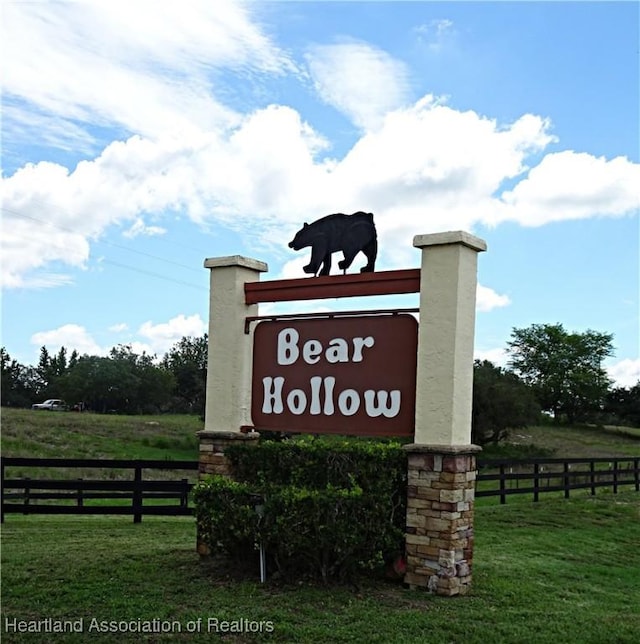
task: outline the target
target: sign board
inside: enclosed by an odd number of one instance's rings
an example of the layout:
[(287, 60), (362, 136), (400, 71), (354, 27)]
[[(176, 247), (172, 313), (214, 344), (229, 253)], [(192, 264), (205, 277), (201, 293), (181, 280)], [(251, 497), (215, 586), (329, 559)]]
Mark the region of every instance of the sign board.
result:
[(264, 321), (257, 325), (254, 336), (251, 414), (254, 427), (259, 430), (295, 432), (352, 434), (372, 436), (413, 436), (415, 419), (416, 368), (417, 356), (417, 320), (411, 315), (364, 315), (323, 319)]

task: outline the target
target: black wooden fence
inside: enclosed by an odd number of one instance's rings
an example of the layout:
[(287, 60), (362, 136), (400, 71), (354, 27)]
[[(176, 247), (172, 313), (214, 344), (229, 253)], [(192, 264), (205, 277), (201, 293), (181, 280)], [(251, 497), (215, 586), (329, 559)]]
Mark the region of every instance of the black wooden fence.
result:
[(602, 458), (535, 458), (523, 460), (478, 460), (478, 472), (475, 497), (499, 496), (501, 505), (506, 503), (507, 496), (513, 495), (530, 494), (533, 501), (537, 502), (541, 493), (562, 492), (565, 499), (569, 498), (571, 490), (585, 489), (590, 491), (591, 495), (595, 495), (597, 487), (608, 487), (616, 494), (620, 486), (633, 486), (636, 491), (640, 491), (640, 456), (636, 457)]
[[(187, 471), (198, 471), (198, 461), (70, 459), (1, 457), (0, 461), (2, 500), (2, 522), (6, 513), (39, 514), (114, 514), (133, 515), (134, 522), (139, 523), (144, 515), (162, 515), (166, 516), (189, 515), (194, 512), (189, 504), (189, 495), (194, 483), (187, 478), (169, 480), (149, 479), (143, 477), (144, 470)], [(612, 458), (554, 458), (515, 460), (478, 460), (478, 472), (475, 497), (499, 497), (502, 505), (510, 495), (530, 494), (536, 503), (542, 493), (562, 492), (565, 498), (569, 498), (570, 490), (587, 489), (594, 496), (598, 487), (608, 487), (616, 494), (621, 486), (630, 486), (640, 492), (640, 456)], [(108, 479), (5, 477), (6, 468), (32, 469), (38, 471), (45, 468), (94, 469), (110, 472)], [(125, 478), (128, 469), (134, 478)]]
[[(198, 471), (197, 461), (72, 459), (1, 457), (0, 461), (2, 496), (2, 522), (6, 513), (39, 514), (115, 514), (132, 515), (135, 523), (140, 522), (143, 515), (157, 515), (172, 516), (193, 514), (189, 505), (189, 496), (193, 483), (187, 478), (176, 480), (150, 479), (143, 476), (145, 470)], [(108, 473), (107, 479), (62, 478), (37, 478), (33, 477), (7, 478), (5, 473), (8, 468), (40, 471), (45, 468), (64, 468), (68, 474), (69, 470), (96, 470)], [(100, 499), (99, 503), (91, 502)]]

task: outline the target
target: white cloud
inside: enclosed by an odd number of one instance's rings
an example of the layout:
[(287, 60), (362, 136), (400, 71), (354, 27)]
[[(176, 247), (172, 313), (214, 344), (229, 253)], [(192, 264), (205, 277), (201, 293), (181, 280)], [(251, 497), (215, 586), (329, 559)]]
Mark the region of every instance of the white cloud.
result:
[[(116, 123), (137, 134), (107, 145), (99, 155), (70, 169), (52, 162), (27, 164), (3, 180), (2, 282), (5, 287), (52, 286), (71, 281), (61, 268), (87, 268), (92, 246), (111, 226), (125, 226), (127, 235), (163, 233), (162, 217), (174, 212), (202, 224), (216, 223), (239, 230), (280, 253), (303, 219), (310, 221), (336, 211), (374, 211), (380, 240), (379, 268), (396, 268), (415, 264), (417, 255), (410, 242), (415, 234), (463, 229), (510, 220), (526, 225), (597, 216), (617, 216), (637, 210), (640, 166), (622, 158), (609, 160), (571, 151), (542, 155), (554, 138), (549, 119), (527, 113), (508, 125), (469, 110), (461, 112), (428, 95), (407, 106), (407, 73), (401, 62), (363, 42), (314, 47), (306, 58), (321, 95), (367, 129), (341, 159), (325, 157), (329, 142), (291, 106), (270, 105), (247, 114), (222, 115), (214, 107), (216, 88), (204, 80), (204, 69), (224, 67), (249, 73), (277, 73), (293, 69), (292, 62), (267, 39), (242, 4), (200, 2), (187, 13), (167, 2), (168, 14), (151, 10), (145, 1), (130, 10), (115, 3), (10, 3), (5, 27), (17, 52), (7, 76), (5, 96), (22, 102), (10, 104), (28, 122), (30, 104), (42, 118), (58, 119), (56, 137), (62, 137), (60, 120), (68, 116), (76, 126), (71, 135), (78, 141), (85, 122), (106, 126)], [(482, 306), (505, 305), (505, 300), (481, 291)], [(514, 186), (501, 195), (501, 188), (508, 179)], [(33, 53), (20, 39), (35, 43)], [(151, 22), (139, 28), (144, 16)]]
[(187, 316), (181, 314), (171, 319), (165, 323), (154, 324), (150, 321), (145, 322), (138, 330), (137, 334), (146, 340), (146, 342), (138, 343), (140, 347), (144, 346), (147, 353), (152, 353), (160, 355), (165, 353), (177, 342), (183, 337), (187, 336), (200, 337), (207, 331), (207, 324), (202, 320), (198, 314)]
[(274, 279), (294, 279), (306, 276), (302, 268), (309, 263), (310, 255), (310, 249), (303, 250), (304, 254), (292, 260), (287, 261), (282, 267), (279, 274)]
[(356, 42), (349, 42), (333, 45), (322, 45), (311, 48), (305, 57), (316, 89), (322, 100), (344, 113), (356, 125), (366, 130), (375, 129), (381, 125), (386, 113), (405, 104), (408, 92), (408, 71), (403, 63), (393, 58), (385, 52), (366, 43)]
[(616, 386), (625, 387), (631, 387), (637, 384), (640, 380), (640, 359), (624, 359), (607, 367), (606, 368), (607, 373), (614, 381)]
[[(130, 345), (134, 353), (162, 356), (177, 342), (184, 336), (200, 337), (207, 331), (206, 324), (198, 314), (187, 316), (181, 314), (164, 323), (155, 324), (150, 321), (143, 323), (136, 332), (124, 342), (118, 344)], [(75, 349), (79, 354), (106, 356), (114, 345), (102, 348), (84, 326), (73, 324), (67, 324), (55, 329), (38, 332), (32, 335), (30, 343), (37, 347), (46, 346), (50, 352), (57, 352), (63, 345), (70, 354)], [(128, 330), (128, 326), (125, 322), (111, 325), (108, 330), (113, 333), (122, 333)]]
[(506, 367), (508, 362), (509, 357), (505, 349), (501, 348), (492, 348), (494, 349), (480, 350), (476, 350), (474, 353), (474, 360), (487, 360), (493, 363), (495, 366)]
[(487, 312), (492, 310), (495, 308), (499, 308), (507, 306), (511, 303), (510, 298), (506, 295), (500, 295), (491, 288), (478, 284), (476, 292), (476, 309), (481, 312)]
[(415, 27), (413, 31), (417, 35), (418, 41), (426, 45), (431, 52), (437, 54), (454, 41), (456, 34), (453, 21), (446, 19), (435, 19)]
[(581, 219), (600, 214), (613, 216), (626, 214), (640, 209), (640, 165), (633, 163), (624, 157), (617, 157), (611, 160), (573, 151), (564, 151), (546, 155), (538, 165), (530, 170), (529, 174), (510, 191), (503, 194), (501, 200), (507, 206), (497, 211), (497, 221), (510, 219), (527, 226), (539, 226), (553, 221)]
[(46, 346), (50, 353), (57, 352), (64, 346), (67, 350), (69, 355), (74, 349), (81, 355), (85, 354), (94, 355), (106, 355), (107, 351), (98, 345), (93, 338), (84, 327), (76, 324), (66, 324), (56, 329), (34, 333), (31, 338), (31, 343), (39, 347)]
[[(20, 100), (23, 113), (58, 115), (62, 120), (51, 121), (60, 136), (60, 125), (65, 121), (73, 137), (78, 138), (78, 124), (88, 123), (100, 125), (119, 124), (129, 131), (154, 136), (166, 131), (192, 131), (194, 122), (202, 126), (216, 123), (229, 124), (235, 120), (235, 114), (216, 99), (207, 72), (223, 67), (245, 72), (279, 73), (293, 69), (291, 62), (269, 39), (251, 16), (245, 3), (228, 0), (192, 0), (187, 11), (177, 3), (142, 0), (135, 3), (104, 2), (82, 3), (4, 3), (2, 36), (5, 51), (12, 51), (3, 64), (3, 100)], [(11, 131), (13, 124), (11, 120), (4, 125)]]
[(123, 232), (123, 236), (131, 239), (140, 235), (147, 236), (156, 236), (166, 234), (166, 229), (158, 226), (152, 226), (145, 224), (142, 218), (137, 218), (132, 226), (127, 230)]
[[(461, 112), (426, 97), (411, 107), (389, 113), (381, 130), (365, 134), (341, 161), (316, 160), (325, 142), (293, 109), (275, 105), (254, 112), (226, 135), (203, 131), (197, 136), (167, 136), (153, 141), (139, 136), (109, 145), (97, 159), (80, 163), (73, 172), (49, 161), (25, 166), (3, 181), (5, 233), (2, 240), (4, 282), (8, 286), (25, 286), (25, 276), (56, 261), (75, 267), (85, 266), (89, 256), (89, 239), (99, 237), (108, 226), (131, 221), (134, 231), (145, 213), (153, 213), (157, 220), (165, 210), (180, 210), (196, 222), (215, 221), (247, 232), (281, 249), (283, 235), (292, 236), (302, 219), (310, 220), (334, 211), (337, 203), (344, 213), (362, 209), (374, 212), (381, 242), (380, 267), (399, 267), (416, 261), (411, 239), (415, 234), (458, 229), (472, 230), (476, 222), (492, 223), (508, 217), (525, 224), (580, 216), (617, 215), (634, 209), (635, 180), (639, 167), (621, 159), (607, 160), (567, 152), (552, 178), (564, 191), (565, 199), (548, 197), (550, 176), (544, 160), (502, 200), (496, 197), (502, 182), (524, 173), (529, 155), (536, 154), (553, 140), (546, 119), (526, 114), (507, 127), (471, 111)], [(574, 173), (593, 163), (607, 179), (597, 191), (572, 184)], [(578, 212), (570, 207), (571, 199), (580, 204)], [(593, 197), (590, 202), (579, 189)], [(541, 191), (535, 202), (535, 187)]]

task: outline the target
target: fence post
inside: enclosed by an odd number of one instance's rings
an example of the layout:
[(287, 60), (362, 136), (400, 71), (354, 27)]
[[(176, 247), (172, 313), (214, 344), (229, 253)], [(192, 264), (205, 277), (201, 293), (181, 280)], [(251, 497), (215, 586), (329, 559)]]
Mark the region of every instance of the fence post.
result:
[(142, 520), (142, 507), (143, 503), (142, 496), (142, 466), (136, 465), (134, 472), (134, 486), (132, 502), (134, 517), (134, 523), (140, 523)]
[(26, 515), (28, 514), (27, 508), (30, 502), (30, 490), (31, 492), (30, 483), (30, 477), (25, 477), (24, 500), (24, 505), (23, 503), (24, 509), (23, 514)]
[(5, 479), (5, 466), (4, 459), (0, 459), (0, 480), (1, 484), (0, 493), (0, 522), (4, 523), (4, 509), (5, 489), (4, 485)]
[(618, 489), (618, 461), (614, 459), (613, 464), (613, 493), (617, 495)]
[(595, 496), (596, 492), (595, 479), (595, 463), (592, 459), (590, 462), (590, 474), (591, 496)]
[(570, 492), (569, 469), (569, 464), (566, 460), (563, 464), (563, 478), (564, 498), (569, 500), (570, 496)]
[(189, 489), (189, 484), (188, 479), (184, 478), (181, 480), (183, 487), (181, 494), (180, 501), (180, 507), (184, 508), (188, 507)]
[(634, 468), (634, 472), (635, 488), (636, 492), (640, 492), (640, 473), (639, 468), (640, 464), (640, 460), (639, 458), (635, 458), (633, 460)]
[[(77, 507), (83, 507), (83, 489), (79, 488), (76, 495)], [(84, 480), (81, 478), (77, 478), (78, 482), (82, 482)]]
[(539, 502), (539, 479), (540, 467), (539, 463), (535, 463), (534, 466), (534, 499), (533, 497), (534, 502)]

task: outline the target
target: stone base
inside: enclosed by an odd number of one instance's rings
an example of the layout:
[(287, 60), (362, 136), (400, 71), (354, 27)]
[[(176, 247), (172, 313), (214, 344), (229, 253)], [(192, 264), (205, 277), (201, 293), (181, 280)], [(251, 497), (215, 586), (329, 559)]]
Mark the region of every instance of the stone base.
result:
[(236, 441), (256, 441), (252, 444), (257, 444), (257, 440), (261, 437), (258, 432), (227, 432), (219, 431), (203, 430), (197, 433), (199, 440), (199, 478), (209, 475), (217, 474), (225, 476), (231, 476), (231, 470), (229, 462), (225, 455), (225, 451), (228, 446)]
[[(260, 434), (256, 432), (233, 432), (203, 430), (197, 433), (199, 440), (199, 480), (211, 475), (219, 475), (232, 477), (232, 471), (230, 463), (225, 454), (227, 447), (237, 441), (251, 441), (250, 444), (257, 445)], [(197, 538), (197, 553), (203, 557), (211, 556), (210, 548), (203, 540), (198, 531)]]
[(405, 447), (408, 452), (408, 487), (406, 533), (406, 572), (403, 581), (412, 588), (421, 587), (439, 595), (451, 596), (466, 593), (470, 587), (473, 555), (473, 517), (476, 471), (476, 453), (482, 450), (476, 445), (456, 446), (432, 446), (412, 444)]

